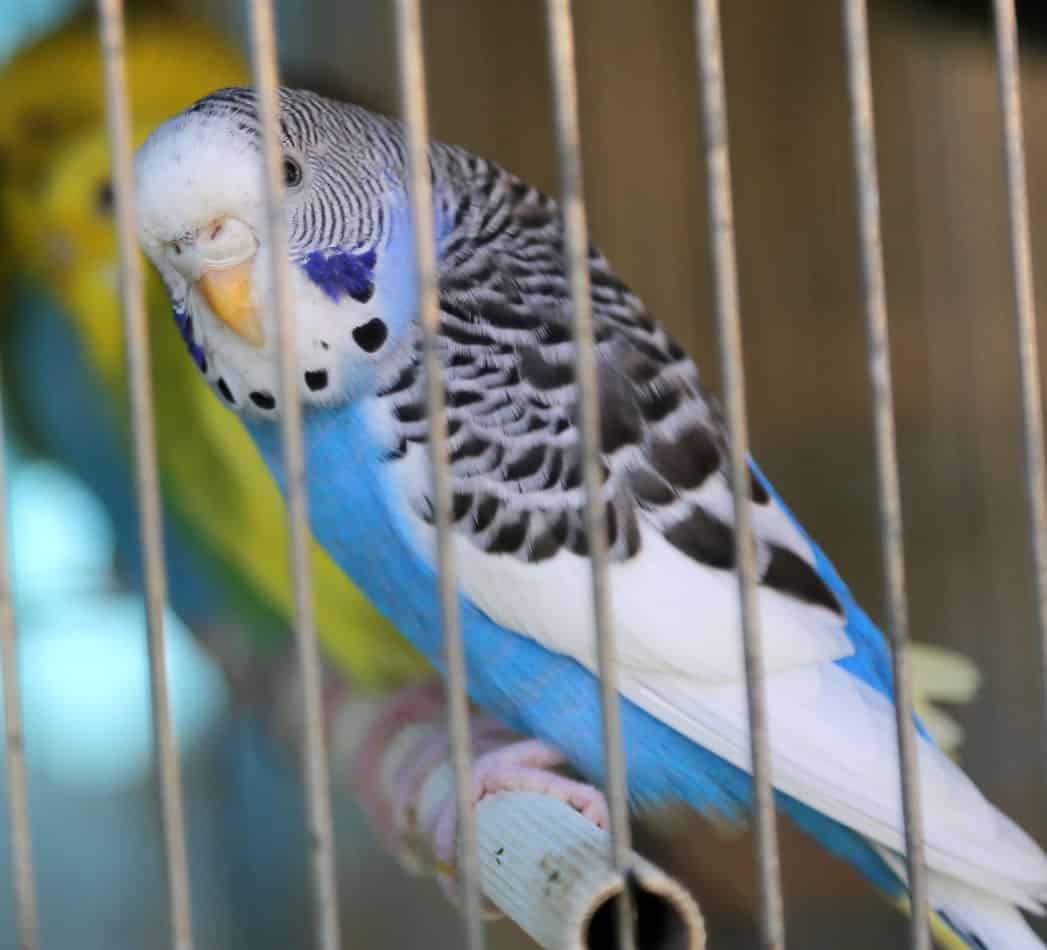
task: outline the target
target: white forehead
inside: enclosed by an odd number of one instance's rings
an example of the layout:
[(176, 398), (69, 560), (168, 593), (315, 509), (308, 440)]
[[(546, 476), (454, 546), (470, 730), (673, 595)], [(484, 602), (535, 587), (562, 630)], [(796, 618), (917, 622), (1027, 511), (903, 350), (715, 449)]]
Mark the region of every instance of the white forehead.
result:
[(257, 138), (239, 125), (233, 116), (184, 113), (167, 121), (154, 130), (136, 153), (135, 160), (139, 229), (143, 244), (177, 240), (182, 234), (204, 226), (218, 216), (233, 216), (252, 224), (260, 223), (263, 209), (262, 161)]

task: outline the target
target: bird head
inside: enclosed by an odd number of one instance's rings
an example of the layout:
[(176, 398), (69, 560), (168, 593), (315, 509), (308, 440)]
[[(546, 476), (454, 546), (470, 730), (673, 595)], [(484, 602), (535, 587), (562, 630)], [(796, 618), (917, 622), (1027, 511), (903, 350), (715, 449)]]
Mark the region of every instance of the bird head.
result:
[[(398, 124), (360, 109), (299, 90), (280, 90), (282, 160), (293, 323), (299, 373), (299, 396), (306, 406), (336, 405), (367, 389), (413, 317), (411, 245), (406, 224), (402, 134)], [(155, 130), (135, 156), (140, 244), (165, 281), (181, 333), (199, 369), (227, 406), (251, 416), (269, 418), (279, 415), (278, 330), (269, 302), (272, 254), (267, 237), (261, 130), (254, 91), (242, 87), (216, 91)]]
[[(0, 284), (23, 267), (22, 252), (39, 222), (43, 189), (50, 187), (49, 177), (55, 159), (82, 137), (105, 131), (105, 114), (102, 60), (95, 17), (85, 15), (47, 34), (20, 50), (0, 71), (0, 95), (5, 106), (0, 112), (0, 237), (4, 242), (0, 263)], [(166, 118), (216, 86), (245, 80), (248, 71), (239, 52), (214, 30), (181, 15), (142, 9), (129, 15), (125, 47), (131, 109), (136, 120)]]
[[(104, 127), (97, 126), (70, 137), (50, 154), (38, 171), (39, 180), (31, 214), (20, 231), (20, 267), (28, 277), (49, 290), (61, 304), (63, 313), (73, 322), (94, 368), (106, 379), (123, 382), (123, 351), (120, 313), (119, 252), (114, 223), (114, 199), (108, 141)], [(134, 123), (134, 140), (140, 143), (163, 116), (157, 114), (142, 117)], [(155, 277), (148, 285), (151, 302), (163, 308), (165, 296)]]

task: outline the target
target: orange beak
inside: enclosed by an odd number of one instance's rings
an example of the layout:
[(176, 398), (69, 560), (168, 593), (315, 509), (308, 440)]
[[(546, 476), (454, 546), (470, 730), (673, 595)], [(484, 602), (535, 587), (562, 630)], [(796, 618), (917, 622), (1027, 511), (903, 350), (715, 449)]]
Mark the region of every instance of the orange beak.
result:
[(251, 277), (251, 267), (254, 261), (253, 256), (241, 263), (230, 267), (207, 270), (197, 282), (197, 286), (213, 313), (234, 332), (251, 345), (261, 348), (264, 343), (264, 334)]

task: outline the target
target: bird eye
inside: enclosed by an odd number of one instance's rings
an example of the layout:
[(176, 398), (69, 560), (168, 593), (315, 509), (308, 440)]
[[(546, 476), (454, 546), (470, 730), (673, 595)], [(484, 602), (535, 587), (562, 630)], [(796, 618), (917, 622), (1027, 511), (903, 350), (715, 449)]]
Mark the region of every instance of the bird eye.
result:
[(62, 123), (58, 115), (48, 109), (41, 109), (20, 114), (19, 119), (20, 127), (27, 136), (36, 143), (42, 143), (52, 140), (58, 136), (62, 129)]
[(301, 184), (303, 177), (303, 173), (301, 167), (298, 162), (290, 158), (284, 158), (283, 163), (283, 174), (285, 186), (290, 189), (294, 188)]
[(96, 206), (98, 211), (105, 216), (112, 216), (114, 211), (114, 194), (111, 180), (105, 179), (99, 186), (96, 193)]

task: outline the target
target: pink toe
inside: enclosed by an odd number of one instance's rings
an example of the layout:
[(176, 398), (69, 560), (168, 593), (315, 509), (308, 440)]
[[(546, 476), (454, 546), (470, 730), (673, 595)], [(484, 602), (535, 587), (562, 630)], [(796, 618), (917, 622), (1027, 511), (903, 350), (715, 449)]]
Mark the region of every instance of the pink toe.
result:
[(392, 800), (382, 788), (382, 759), (390, 741), (401, 729), (416, 720), (426, 721), (438, 715), (444, 704), (443, 683), (436, 677), (420, 684), (400, 690), (387, 700), (371, 724), (360, 746), (352, 756), (349, 763), (349, 783), (356, 800), (363, 808), (369, 821), (390, 851), (397, 853), (402, 846)]
[(487, 754), (482, 764), (478, 762), (478, 767), (494, 769), (521, 767), (541, 769), (551, 769), (563, 764), (564, 759), (561, 753), (551, 746), (538, 740), (518, 740), (505, 745)]
[(435, 813), (431, 816), (429, 825), (432, 829), (433, 853), (436, 861), (450, 867), (457, 866), (457, 816), (454, 798), (452, 794), (438, 805)]
[(360, 800), (376, 798), (381, 776), (380, 762), (389, 742), (396, 733), (413, 721), (423, 721), (433, 718), (445, 704), (442, 683), (439, 679), (430, 679), (421, 684), (403, 689), (392, 696), (384, 705), (372, 723), (361, 745), (350, 762), (350, 784)]
[[(410, 823), (409, 814), (417, 811), (419, 798), (425, 783), (430, 775), (448, 756), (449, 743), (446, 729), (434, 726), (404, 756), (404, 760), (395, 774), (389, 795), (396, 822), (402, 826)], [(414, 820), (419, 821), (416, 814)]]

